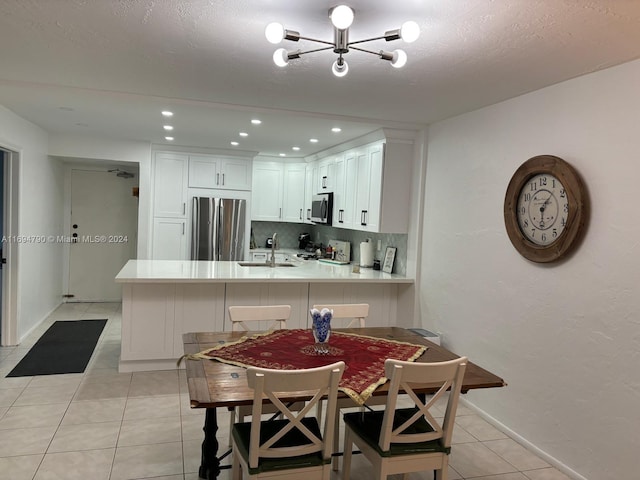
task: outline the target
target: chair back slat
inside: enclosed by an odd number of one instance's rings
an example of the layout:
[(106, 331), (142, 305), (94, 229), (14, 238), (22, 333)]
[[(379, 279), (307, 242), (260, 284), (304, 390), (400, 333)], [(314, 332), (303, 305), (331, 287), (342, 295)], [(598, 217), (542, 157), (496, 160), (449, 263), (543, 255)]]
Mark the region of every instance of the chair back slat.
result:
[(369, 304), (319, 304), (312, 307), (321, 310), (327, 308), (333, 310), (332, 322), (335, 320), (349, 320), (348, 324), (343, 327), (348, 328), (364, 328), (366, 323), (366, 319), (369, 313)]
[[(276, 370), (253, 367), (247, 368), (247, 380), (249, 387), (254, 390), (254, 395), (249, 453), (249, 466), (256, 469), (260, 457), (276, 458), (303, 455), (316, 452), (322, 452), (324, 458), (330, 459), (331, 455), (338, 384), (345, 368), (344, 361), (316, 368), (298, 370)], [(263, 401), (266, 397), (287, 421), (267, 438), (261, 437)], [(322, 436), (318, 436), (301, 422), (323, 397), (329, 398)], [(302, 391), (309, 392), (311, 398), (301, 411), (292, 411), (282, 399)], [(308, 440), (305, 445), (276, 447), (277, 442), (294, 429), (296, 429)]]
[[(385, 374), (390, 380), (388, 398), (383, 419), (379, 443), (380, 448), (384, 451), (388, 451), (391, 443), (412, 443), (423, 442), (440, 439), (443, 447), (450, 447), (453, 427), (462, 382), (467, 362), (466, 356), (455, 360), (433, 363), (418, 363), (389, 359), (385, 360)], [(393, 427), (397, 396), (401, 390), (408, 394), (415, 405), (417, 411), (394, 428)], [(412, 384), (439, 384), (440, 388), (434, 395), (423, 402), (413, 389)], [(431, 411), (437, 400), (443, 397), (448, 390), (449, 394), (444, 419), (440, 422), (435, 418)], [(433, 431), (414, 433), (408, 433), (407, 429), (422, 418), (432, 427)]]
[(262, 326), (258, 326), (257, 322), (270, 322), (267, 327), (266, 330), (282, 329), (286, 328), (286, 322), (289, 318), (291, 313), (291, 305), (269, 305), (267, 306), (229, 306), (229, 317), (231, 321), (231, 331), (265, 330)]

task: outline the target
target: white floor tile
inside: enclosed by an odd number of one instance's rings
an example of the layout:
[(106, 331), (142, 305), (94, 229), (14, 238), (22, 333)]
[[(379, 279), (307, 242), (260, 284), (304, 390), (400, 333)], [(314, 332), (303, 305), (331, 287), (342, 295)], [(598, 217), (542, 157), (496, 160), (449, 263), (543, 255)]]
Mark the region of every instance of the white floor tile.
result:
[(0, 436), (0, 457), (21, 456), (26, 455), (41, 454), (45, 453), (48, 446), (55, 433), (57, 426), (48, 426), (50, 427), (28, 428), (23, 428), (12, 430), (4, 430)]
[(10, 407), (0, 420), (0, 431), (9, 429), (32, 428), (39, 427), (58, 426), (69, 404), (64, 404), (41, 405), (27, 406), (16, 406)]
[(126, 403), (126, 398), (114, 398), (116, 399), (95, 400), (72, 402), (68, 408), (62, 421), (62, 425), (83, 424), (105, 422), (112, 422), (114, 421), (121, 422), (124, 415), (124, 411)]
[(58, 428), (46, 453), (67, 452), (115, 448), (120, 428), (120, 422), (106, 422), (97, 424), (63, 425)]
[(33, 480), (109, 480), (109, 476), (113, 459), (115, 449), (104, 449), (102, 450), (93, 450), (74, 452), (56, 453), (46, 454)]
[(12, 480), (32, 480), (37, 469), (45, 455), (39, 454), (37, 455), (17, 456), (0, 458), (0, 475), (4, 478)]
[(117, 448), (112, 471), (111, 480), (127, 480), (151, 477), (164, 476), (183, 474), (183, 468), (182, 445), (179, 441), (174, 443), (165, 443), (139, 446), (121, 447)]
[(126, 446), (145, 445), (157, 443), (162, 443), (179, 442), (182, 440), (181, 431), (181, 422), (179, 417), (172, 418), (142, 419), (130, 421), (123, 421), (118, 440), (118, 447)]

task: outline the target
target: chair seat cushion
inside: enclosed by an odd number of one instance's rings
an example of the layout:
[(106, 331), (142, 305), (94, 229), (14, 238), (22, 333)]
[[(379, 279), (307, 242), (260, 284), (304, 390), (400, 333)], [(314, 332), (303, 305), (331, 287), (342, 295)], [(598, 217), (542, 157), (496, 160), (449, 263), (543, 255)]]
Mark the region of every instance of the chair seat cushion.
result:
[[(280, 458), (259, 458), (258, 468), (249, 468), (249, 473), (253, 475), (262, 472), (282, 470), (286, 469), (310, 467), (330, 463), (331, 459), (324, 459), (321, 451), (310, 454)], [(238, 448), (238, 452), (248, 463), (248, 456), (251, 428), (251, 422), (234, 424), (232, 431), (232, 436)], [(275, 444), (273, 448), (308, 445), (311, 443), (303, 433), (294, 428)], [(261, 444), (285, 426), (289, 422), (286, 420), (261, 421), (260, 444)], [(316, 418), (306, 416), (301, 422), (319, 438), (323, 438)]]
[[(429, 441), (412, 443), (391, 443), (389, 451), (383, 451), (378, 444), (382, 427), (384, 411), (370, 411), (366, 412), (356, 412), (344, 414), (344, 422), (360, 437), (370, 446), (376, 450), (380, 456), (386, 457), (424, 453), (437, 452), (450, 454), (450, 447), (444, 447), (439, 439)], [(421, 417), (402, 433), (406, 434), (434, 432), (434, 430), (424, 417)], [(407, 409), (397, 409), (395, 413), (393, 424), (394, 429), (401, 425), (407, 420), (416, 412), (416, 408), (409, 408)]]

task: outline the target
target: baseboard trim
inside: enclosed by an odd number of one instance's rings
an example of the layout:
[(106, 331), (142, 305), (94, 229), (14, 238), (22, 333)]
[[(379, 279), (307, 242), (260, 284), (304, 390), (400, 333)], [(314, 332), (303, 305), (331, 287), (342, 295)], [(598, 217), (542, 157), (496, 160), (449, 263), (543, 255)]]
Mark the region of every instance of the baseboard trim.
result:
[(518, 443), (534, 453), (551, 465), (569, 477), (574, 480), (589, 480), (557, 459), (541, 449), (478, 407), (461, 396), (460, 402), (476, 413), (482, 418)]
[(118, 369), (119, 373), (126, 373), (146, 371), (171, 370), (184, 369), (184, 361), (180, 366), (176, 366), (176, 360), (172, 359), (156, 360), (124, 360), (120, 359)]

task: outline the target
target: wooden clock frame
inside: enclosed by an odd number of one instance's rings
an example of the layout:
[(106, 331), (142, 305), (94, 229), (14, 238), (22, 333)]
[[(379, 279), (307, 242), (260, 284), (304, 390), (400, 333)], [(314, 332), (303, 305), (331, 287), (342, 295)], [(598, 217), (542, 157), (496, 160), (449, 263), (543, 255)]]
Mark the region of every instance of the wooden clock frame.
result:
[[(521, 255), (531, 261), (538, 263), (547, 263), (559, 260), (569, 253), (579, 242), (586, 225), (589, 208), (586, 188), (579, 175), (573, 167), (561, 158), (550, 155), (539, 155), (531, 158), (522, 164), (513, 175), (507, 188), (504, 204), (504, 217), (505, 225), (509, 238), (516, 249)], [(550, 174), (556, 177), (563, 185), (567, 194), (569, 210), (565, 228), (555, 241), (548, 245), (537, 245), (524, 236), (519, 226), (517, 210), (519, 197), (522, 190), (530, 178), (539, 174)]]

